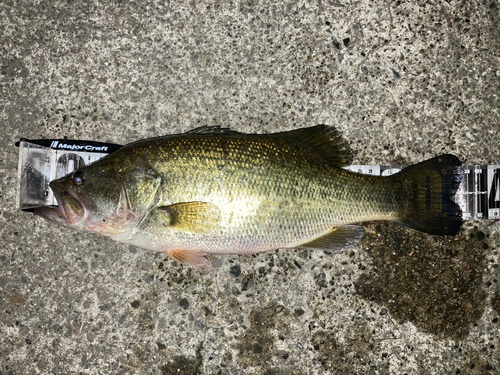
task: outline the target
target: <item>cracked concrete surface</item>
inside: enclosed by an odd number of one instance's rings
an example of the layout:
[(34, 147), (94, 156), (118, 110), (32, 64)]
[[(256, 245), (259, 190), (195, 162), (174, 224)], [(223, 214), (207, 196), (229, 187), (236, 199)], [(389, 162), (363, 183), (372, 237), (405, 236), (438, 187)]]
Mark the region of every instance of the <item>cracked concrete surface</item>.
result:
[(444, 1), (243, 1), (139, 2), (125, 1), (4, 1), (0, 6), (0, 307), (0, 374), (496, 374), (500, 373), (500, 296), (498, 259), (499, 225), (491, 221), (469, 222), (456, 238), (432, 237), (389, 223), (368, 224), (361, 245), (337, 254), (282, 250), (254, 256), (212, 256), (213, 268), (207, 271), (179, 266), (163, 256), (123, 245), (96, 235), (59, 227), (16, 209), (17, 149), (14, 144), (20, 137), (89, 139), (125, 143), (149, 137), (181, 132), (203, 125), (222, 125), (246, 132), (272, 132), (324, 123), (335, 126), (349, 140), (357, 164), (412, 164), (442, 153), (453, 153), (466, 163), (500, 164), (500, 15), (498, 0)]

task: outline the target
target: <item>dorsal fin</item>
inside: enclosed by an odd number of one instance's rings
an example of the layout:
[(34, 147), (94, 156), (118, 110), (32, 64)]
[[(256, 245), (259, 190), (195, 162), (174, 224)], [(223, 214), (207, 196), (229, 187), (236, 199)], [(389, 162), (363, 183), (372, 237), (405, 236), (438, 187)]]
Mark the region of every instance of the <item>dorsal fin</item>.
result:
[(188, 134), (211, 134), (226, 135), (230, 135), (243, 134), (243, 133), (233, 130), (229, 128), (223, 128), (220, 126), (200, 126), (202, 127), (195, 128), (185, 133)]
[(277, 137), (302, 147), (321, 156), (334, 166), (343, 167), (349, 165), (352, 160), (351, 154), (346, 143), (342, 138), (339, 132), (333, 127), (321, 124), (316, 126), (277, 133), (270, 134), (270, 136)]
[[(311, 127), (276, 133), (268, 134), (248, 134), (252, 136), (275, 137), (297, 145), (321, 156), (332, 165), (339, 167), (343, 167), (349, 165), (352, 159), (350, 151), (345, 142), (338, 131), (333, 127), (321, 124)], [(245, 135), (247, 134), (218, 126), (202, 126), (189, 131), (185, 134), (202, 134), (225, 135)]]

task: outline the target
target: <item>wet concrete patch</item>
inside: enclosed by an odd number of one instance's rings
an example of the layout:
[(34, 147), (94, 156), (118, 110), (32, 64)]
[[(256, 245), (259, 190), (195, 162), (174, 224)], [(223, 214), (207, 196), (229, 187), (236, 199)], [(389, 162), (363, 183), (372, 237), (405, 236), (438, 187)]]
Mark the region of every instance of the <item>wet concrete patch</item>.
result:
[(161, 367), (161, 375), (195, 375), (202, 374), (201, 369), (202, 362), (203, 358), (201, 353), (203, 345), (204, 344), (200, 343), (196, 351), (196, 357), (178, 356), (174, 356), (169, 363)]
[(336, 339), (334, 330), (323, 330), (315, 332), (311, 341), (314, 350), (318, 354), (315, 360), (322, 365), (324, 369), (336, 374), (349, 374), (353, 373), (353, 369), (370, 369), (379, 373), (384, 374), (384, 367), (388, 372), (388, 366), (381, 366), (380, 363), (376, 365), (371, 362), (371, 358), (378, 355), (380, 351), (380, 339), (374, 336), (372, 330), (366, 321), (355, 319), (350, 326), (346, 329), (344, 338), (341, 343)]
[(421, 330), (443, 339), (448, 338), (458, 340), (463, 339), (468, 333), (475, 321), (479, 319), (484, 310), (486, 295), (482, 281), (483, 274), (486, 266), (485, 257), (490, 247), (488, 234), (476, 228), (465, 230), (455, 237), (430, 236), (417, 231), (408, 229), (396, 223), (378, 223), (365, 227), (365, 234), (360, 244), (373, 257), (373, 269), (360, 277), (355, 284), (357, 292), (366, 299), (374, 301), (387, 308), (393, 317), (400, 321), (410, 321)]
[(471, 353), (469, 353), (457, 367), (455, 373), (458, 374), (479, 375), (494, 374), (498, 374), (499, 369), (492, 366), (490, 362), (485, 358), (484, 354), (478, 351), (474, 351)]
[(249, 316), (250, 326), (238, 343), (239, 351), (239, 360), (242, 364), (251, 365), (256, 363), (260, 363), (265, 366), (269, 365), (271, 360), (275, 337), (271, 333), (275, 326), (275, 317), (280, 315), (284, 307), (275, 303), (269, 303), (261, 309), (257, 309), (252, 311)]
[(498, 293), (494, 295), (491, 302), (492, 306), (492, 308), (496, 311), (497, 315), (499, 315), (500, 317), (500, 293)]
[(259, 369), (259, 373), (271, 375), (286, 374), (296, 374), (292, 369), (284, 369), (273, 367), (273, 357), (280, 358), (285, 360), (289, 358), (289, 353), (275, 348), (275, 341), (283, 337), (276, 333), (286, 331), (285, 327), (289, 326), (291, 315), (289, 311), (283, 306), (274, 302), (266, 303), (262, 308), (252, 310), (248, 317), (250, 325), (243, 335), (239, 338), (237, 346), (238, 350), (238, 362), (244, 368), (251, 366), (255, 366)]

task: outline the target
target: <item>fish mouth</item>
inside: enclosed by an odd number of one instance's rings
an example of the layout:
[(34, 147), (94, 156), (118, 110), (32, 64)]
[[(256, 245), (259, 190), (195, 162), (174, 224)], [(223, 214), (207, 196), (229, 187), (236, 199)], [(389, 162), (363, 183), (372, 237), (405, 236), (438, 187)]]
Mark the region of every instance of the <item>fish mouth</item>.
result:
[(80, 199), (76, 195), (74, 192), (62, 189), (59, 188), (57, 181), (51, 181), (50, 186), (58, 203), (58, 206), (45, 206), (36, 208), (34, 212), (35, 214), (55, 223), (66, 226), (75, 226), (84, 220), (85, 216), (86, 210)]

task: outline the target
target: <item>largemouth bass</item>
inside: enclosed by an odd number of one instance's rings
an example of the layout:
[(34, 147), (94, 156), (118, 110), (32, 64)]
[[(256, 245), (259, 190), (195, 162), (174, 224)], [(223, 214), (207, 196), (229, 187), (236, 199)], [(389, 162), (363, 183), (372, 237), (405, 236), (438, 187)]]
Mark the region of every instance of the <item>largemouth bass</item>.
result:
[(390, 177), (377, 177), (358, 174), (342, 169), (348, 161), (348, 156), (336, 131), (323, 124), (314, 127), (273, 134), (245, 134), (215, 127), (202, 127), (186, 133), (144, 140), (132, 143), (98, 161), (49, 184), (60, 206), (36, 208), (35, 214), (68, 227), (100, 233), (118, 241), (154, 251), (161, 251), (183, 264), (194, 266), (210, 266), (206, 254), (253, 254), (280, 248), (339, 249), (358, 243), (363, 227), (354, 224), (377, 220), (394, 220), (416, 229), (438, 235), (456, 235), (462, 224), (461, 210), (452, 198), (460, 182), (459, 159), (452, 155), (444, 155), (409, 167)]

